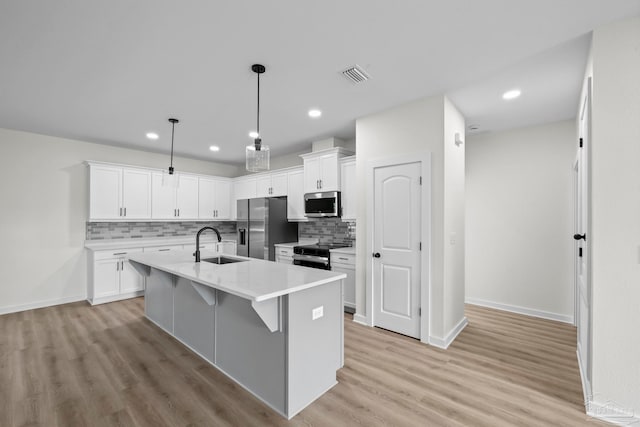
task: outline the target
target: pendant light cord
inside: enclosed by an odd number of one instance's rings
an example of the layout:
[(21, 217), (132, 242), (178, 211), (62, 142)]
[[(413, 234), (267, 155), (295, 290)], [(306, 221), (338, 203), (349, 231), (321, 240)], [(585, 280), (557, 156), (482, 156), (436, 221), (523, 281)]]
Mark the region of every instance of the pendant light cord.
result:
[(174, 142), (174, 138), (175, 122), (172, 122), (172, 136), (171, 151), (170, 170), (173, 170), (173, 160)]
[(258, 135), (254, 142), (256, 149), (259, 150), (260, 148), (261, 143), (260, 126), (260, 73), (257, 73), (257, 129), (256, 131)]

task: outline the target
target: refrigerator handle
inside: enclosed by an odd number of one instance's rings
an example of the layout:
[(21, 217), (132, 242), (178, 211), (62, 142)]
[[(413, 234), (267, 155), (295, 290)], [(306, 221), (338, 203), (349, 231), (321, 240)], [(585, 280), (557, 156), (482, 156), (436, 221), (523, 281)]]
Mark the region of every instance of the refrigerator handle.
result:
[(238, 229), (239, 235), (239, 245), (246, 245), (246, 229)]

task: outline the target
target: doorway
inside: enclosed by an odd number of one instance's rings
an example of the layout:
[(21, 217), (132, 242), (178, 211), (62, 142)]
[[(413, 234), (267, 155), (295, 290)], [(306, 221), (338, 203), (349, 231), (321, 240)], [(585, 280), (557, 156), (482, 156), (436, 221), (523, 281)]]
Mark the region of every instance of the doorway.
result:
[(589, 184), (589, 164), (590, 122), (591, 90), (591, 81), (590, 77), (587, 81), (587, 89), (581, 105), (579, 121), (579, 133), (580, 143), (574, 164), (574, 190), (575, 194), (574, 223), (575, 255), (574, 259), (575, 281), (575, 322), (577, 329), (577, 354), (586, 402), (591, 394), (591, 282), (590, 274), (591, 270), (590, 260), (591, 256), (590, 246), (589, 197), (590, 193)]

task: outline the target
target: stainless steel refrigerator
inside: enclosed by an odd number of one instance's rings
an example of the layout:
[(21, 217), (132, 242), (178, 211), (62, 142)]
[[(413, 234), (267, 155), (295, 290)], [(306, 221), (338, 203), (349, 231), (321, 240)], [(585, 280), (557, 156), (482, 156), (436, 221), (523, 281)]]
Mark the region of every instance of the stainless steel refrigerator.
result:
[(298, 223), (287, 221), (287, 197), (275, 197), (269, 198), (246, 199), (237, 201), (237, 255), (275, 261), (275, 251), (274, 244), (298, 241)]

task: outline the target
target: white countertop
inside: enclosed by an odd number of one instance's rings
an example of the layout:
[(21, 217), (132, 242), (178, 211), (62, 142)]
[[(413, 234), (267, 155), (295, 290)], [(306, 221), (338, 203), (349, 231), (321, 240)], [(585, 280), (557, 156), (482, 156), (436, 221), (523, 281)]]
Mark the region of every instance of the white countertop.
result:
[[(195, 263), (191, 250), (170, 252), (133, 254), (128, 260), (143, 264), (246, 299), (258, 302), (310, 288), (346, 278), (345, 274), (330, 271), (237, 256), (225, 256), (231, 258), (236, 258), (248, 260), (243, 262), (219, 265), (206, 262)], [(217, 252), (209, 251), (201, 251), (201, 259), (217, 256)]]
[(330, 253), (339, 253), (346, 254), (355, 255), (355, 247), (342, 247), (344, 248), (338, 248), (332, 249), (331, 248)]
[[(147, 247), (171, 245), (183, 245), (192, 244), (195, 250), (195, 235), (191, 236), (164, 237), (150, 238), (141, 238), (111, 239), (85, 240), (85, 248), (93, 250), (106, 250)], [(202, 233), (200, 244), (213, 243), (217, 241), (212, 235)], [(222, 242), (229, 241), (236, 241), (235, 239), (223, 238)]]

